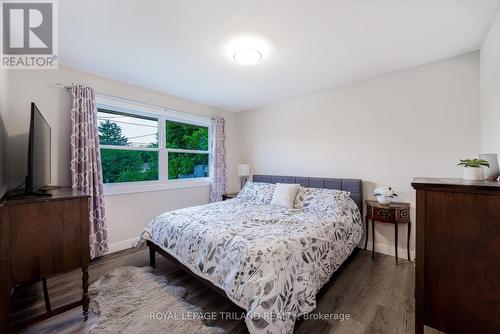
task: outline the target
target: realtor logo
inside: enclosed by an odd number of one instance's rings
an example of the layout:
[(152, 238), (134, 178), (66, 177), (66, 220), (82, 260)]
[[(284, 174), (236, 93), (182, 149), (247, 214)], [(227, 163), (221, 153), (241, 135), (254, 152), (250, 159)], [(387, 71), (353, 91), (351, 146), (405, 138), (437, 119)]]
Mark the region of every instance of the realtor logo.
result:
[(5, 69), (46, 69), (57, 68), (57, 37), (56, 14), (57, 14), (55, 0), (33, 0), (28, 2), (24, 1), (6, 0), (2, 2), (2, 56), (1, 67)]

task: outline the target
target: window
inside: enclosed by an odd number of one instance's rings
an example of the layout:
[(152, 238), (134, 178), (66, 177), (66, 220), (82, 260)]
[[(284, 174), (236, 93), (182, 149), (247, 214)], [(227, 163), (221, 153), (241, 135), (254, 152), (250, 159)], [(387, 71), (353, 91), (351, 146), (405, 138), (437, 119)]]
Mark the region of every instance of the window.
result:
[(168, 179), (178, 179), (204, 177), (208, 177), (209, 171), (209, 162), (208, 139), (209, 134), (208, 127), (166, 120), (166, 146), (168, 153)]
[(98, 99), (97, 108), (97, 115), (104, 183), (109, 187), (115, 184), (130, 185), (166, 185), (175, 180), (192, 179), (202, 179), (209, 177), (209, 164), (210, 160), (209, 143), (211, 133), (208, 119), (164, 110), (159, 108), (155, 109), (147, 106), (104, 98)]
[(154, 118), (123, 113), (105, 109), (98, 108), (97, 117), (98, 121), (99, 139), (101, 150), (101, 160), (103, 171), (103, 179), (104, 183), (128, 182), (158, 180), (159, 179), (158, 172), (159, 154), (158, 141), (158, 119)]

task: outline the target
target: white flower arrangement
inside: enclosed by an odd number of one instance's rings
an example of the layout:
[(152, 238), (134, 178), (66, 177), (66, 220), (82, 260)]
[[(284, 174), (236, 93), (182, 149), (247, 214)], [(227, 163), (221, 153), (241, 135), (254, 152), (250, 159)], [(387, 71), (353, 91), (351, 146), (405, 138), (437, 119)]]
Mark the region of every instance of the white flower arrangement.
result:
[(376, 189), (375, 188), (374, 195), (379, 203), (383, 204), (387, 204), (391, 203), (394, 198), (398, 196), (392, 189), (391, 187), (380, 187)]

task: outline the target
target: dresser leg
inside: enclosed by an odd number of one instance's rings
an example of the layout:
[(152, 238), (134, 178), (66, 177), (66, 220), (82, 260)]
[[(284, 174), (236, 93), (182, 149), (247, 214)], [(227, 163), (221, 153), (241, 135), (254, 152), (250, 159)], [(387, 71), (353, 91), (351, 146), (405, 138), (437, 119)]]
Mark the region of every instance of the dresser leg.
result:
[(415, 334), (424, 334), (424, 327), (423, 323), (417, 320), (415, 324)]
[(411, 261), (410, 254), (410, 244), (411, 228), (411, 222), (408, 222), (407, 235), (407, 251), (408, 261)]
[(82, 304), (84, 320), (86, 321), (88, 318), (88, 314), (90, 299), (88, 291), (89, 284), (88, 280), (89, 278), (88, 271), (87, 267), (82, 267), (82, 288), (83, 292), (82, 297)]
[(398, 263), (398, 224), (397, 222), (393, 225), (395, 225), (395, 261), (397, 265)]
[(365, 234), (366, 232), (365, 239), (365, 244), (364, 248), (365, 250), (367, 249), (367, 245), (369, 234), (369, 219), (367, 215), (365, 218)]
[[(10, 290), (11, 289), (6, 286), (1, 286), (0, 289), (0, 332), (3, 333), (10, 333)], [(7, 282), (4, 283), (7, 284)]]
[(43, 278), (42, 281), (43, 290), (44, 298), (46, 309), (47, 312), (49, 312), (52, 310), (51, 307), (49, 295), (48, 290), (47, 283), (45, 278)]

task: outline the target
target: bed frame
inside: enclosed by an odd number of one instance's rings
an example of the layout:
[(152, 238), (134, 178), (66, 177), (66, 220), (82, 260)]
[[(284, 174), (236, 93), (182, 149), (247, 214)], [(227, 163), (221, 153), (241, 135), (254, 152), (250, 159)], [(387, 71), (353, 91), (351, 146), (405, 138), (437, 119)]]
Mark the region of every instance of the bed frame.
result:
[[(351, 192), (351, 197), (358, 206), (361, 213), (361, 217), (363, 217), (363, 202), (362, 181), (359, 179), (320, 178), (310, 177), (277, 176), (267, 175), (253, 175), (253, 182), (278, 183), (286, 183), (299, 184), (306, 187), (343, 190)], [(232, 303), (223, 289), (219, 288), (209, 281), (197, 275), (188, 267), (179, 262), (176, 258), (169, 254), (159, 246), (147, 239), (147, 245), (149, 248), (150, 266), (156, 269), (155, 260), (155, 256), (157, 252), (167, 259), (176, 264), (185, 271), (213, 290), (221, 294), (224, 298)], [(322, 289), (318, 292), (317, 296), (322, 295), (322, 291), (331, 284), (332, 281), (352, 259), (357, 252), (357, 247), (352, 253), (337, 270), (332, 276), (332, 279), (324, 285)]]

